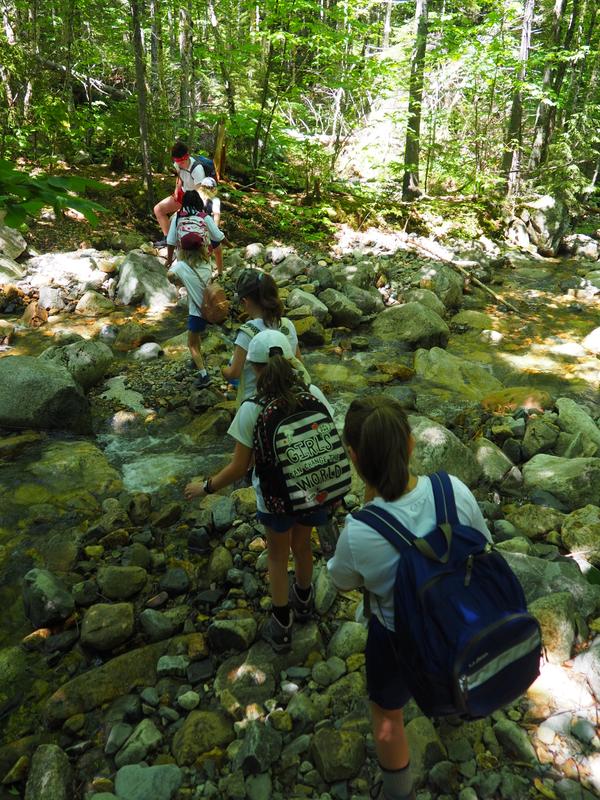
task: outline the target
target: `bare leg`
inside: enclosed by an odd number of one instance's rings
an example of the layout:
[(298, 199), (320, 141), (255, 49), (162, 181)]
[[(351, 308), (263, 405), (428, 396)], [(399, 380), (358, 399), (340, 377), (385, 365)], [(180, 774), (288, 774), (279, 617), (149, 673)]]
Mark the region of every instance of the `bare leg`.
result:
[(371, 702), (372, 724), (376, 751), (379, 763), (384, 770), (393, 771), (403, 769), (409, 762), (409, 749), (404, 726), (402, 709), (384, 709), (375, 703)]
[(223, 255), (221, 246), (220, 246), (214, 250), (215, 261), (218, 275), (221, 276), (223, 271)]
[(290, 548), (291, 530), (286, 532), (278, 533), (266, 527), (268, 554), (268, 571), (272, 601), (274, 606), (286, 606), (288, 602), (288, 577), (287, 573)]
[(291, 532), (291, 547), (294, 558), (295, 566), (295, 577), (297, 585), (301, 589), (309, 589), (312, 581), (313, 567), (313, 560), (311, 542), (310, 537), (312, 528), (303, 525), (295, 524)]
[(176, 201), (173, 196), (166, 197), (154, 206), (154, 214), (164, 235), (166, 236), (169, 230), (170, 224), (170, 215), (181, 209), (181, 204)]
[(188, 346), (193, 360), (199, 370), (205, 369), (201, 348), (200, 334), (196, 332), (188, 331)]

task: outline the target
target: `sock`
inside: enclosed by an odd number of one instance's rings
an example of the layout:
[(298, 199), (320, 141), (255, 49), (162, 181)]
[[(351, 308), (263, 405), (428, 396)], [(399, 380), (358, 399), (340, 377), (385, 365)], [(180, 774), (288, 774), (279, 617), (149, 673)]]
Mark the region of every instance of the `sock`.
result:
[(311, 586), (305, 589), (301, 588), (298, 584), (295, 584), (295, 590), (298, 597), (302, 602), (308, 602), (311, 592)]
[(396, 770), (386, 770), (380, 766), (383, 784), (383, 797), (387, 800), (408, 800), (415, 795), (413, 793), (413, 779), (410, 770), (410, 764), (403, 768)]
[(279, 606), (273, 605), (272, 612), (277, 621), (283, 626), (287, 627), (290, 622), (290, 610), (289, 603), (283, 606)]
[(207, 376), (207, 372), (205, 368), (199, 369), (199, 372), (200, 377), (205, 377)]

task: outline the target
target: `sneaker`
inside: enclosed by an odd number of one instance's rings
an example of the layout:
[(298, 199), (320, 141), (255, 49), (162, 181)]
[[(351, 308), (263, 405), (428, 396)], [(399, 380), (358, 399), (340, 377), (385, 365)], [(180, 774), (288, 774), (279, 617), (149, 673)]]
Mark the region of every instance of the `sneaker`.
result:
[(153, 243), (155, 248), (162, 248), (167, 247), (167, 241), (166, 237), (163, 237), (163, 238)]
[(273, 614), (270, 614), (262, 630), (262, 638), (270, 644), (276, 653), (282, 653), (287, 652), (291, 649), (293, 616), (290, 612), (290, 620), (287, 626), (282, 625)]
[(311, 619), (314, 611), (314, 590), (311, 584), (309, 597), (306, 601), (302, 600), (297, 593), (297, 587), (296, 583), (293, 583), (290, 589), (289, 596), (290, 605), (296, 620), (301, 623), (305, 623)]
[(193, 386), (197, 389), (203, 389), (208, 387), (211, 383), (212, 378), (208, 374), (203, 376), (199, 375), (194, 381)]
[[(370, 796), (371, 800), (386, 800), (386, 796), (383, 790), (383, 782), (380, 780), (371, 788), (369, 797)], [(414, 787), (408, 795), (404, 796), (403, 800), (416, 800), (416, 795)]]

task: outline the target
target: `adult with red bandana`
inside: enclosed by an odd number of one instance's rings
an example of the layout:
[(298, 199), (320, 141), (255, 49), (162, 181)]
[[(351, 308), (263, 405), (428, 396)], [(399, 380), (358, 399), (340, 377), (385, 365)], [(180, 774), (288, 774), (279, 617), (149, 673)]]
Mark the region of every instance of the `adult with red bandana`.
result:
[(200, 161), (193, 158), (189, 153), (188, 146), (179, 140), (172, 148), (171, 156), (177, 175), (175, 190), (171, 195), (165, 198), (155, 205), (154, 213), (163, 233), (163, 238), (154, 244), (158, 247), (163, 247), (167, 245), (166, 238), (170, 225), (170, 216), (181, 209), (183, 195), (186, 191), (199, 190), (201, 184), (205, 177), (205, 171)]

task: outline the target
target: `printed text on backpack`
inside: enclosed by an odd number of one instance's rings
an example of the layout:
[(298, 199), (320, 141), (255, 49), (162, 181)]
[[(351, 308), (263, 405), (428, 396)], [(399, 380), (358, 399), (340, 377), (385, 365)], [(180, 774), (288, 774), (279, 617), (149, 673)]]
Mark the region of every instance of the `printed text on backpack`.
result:
[(303, 515), (327, 506), (339, 500), (349, 491), (351, 483), (351, 469), (340, 438), (332, 418), (323, 404), (309, 392), (300, 392), (298, 398), (300, 403), (290, 412), (277, 398), (267, 402), (261, 401), (262, 409), (255, 427), (253, 444), (256, 462), (256, 470), (267, 510), (272, 513)]
[(394, 632), (390, 631), (397, 659), (399, 675), (424, 713), (430, 716), (460, 715), (466, 719), (481, 718), (512, 702), (524, 693), (538, 675), (541, 653), (541, 636), (538, 621), (528, 613), (522, 587), (507, 563), (479, 531), (459, 522), (451, 482), (447, 473), (439, 472), (430, 476), (435, 500), (437, 527), (423, 538), (416, 537), (385, 509), (375, 504), (369, 504), (352, 515), (378, 532), (400, 552), (394, 587)]

